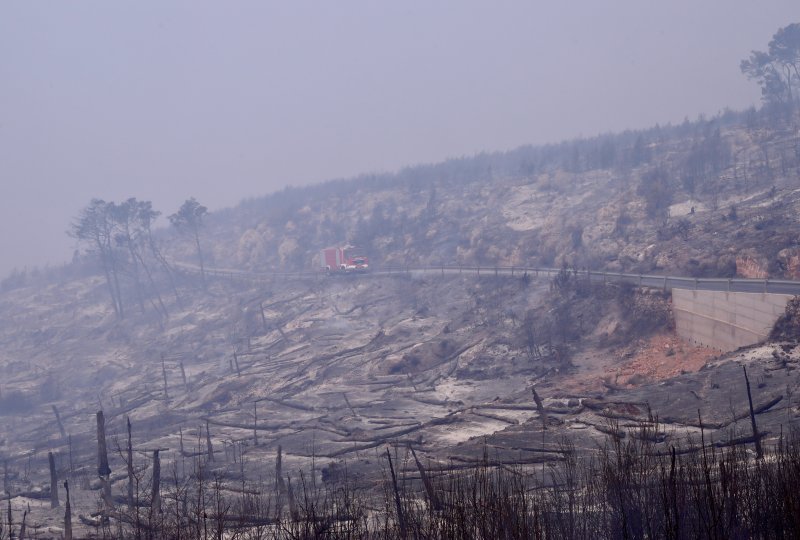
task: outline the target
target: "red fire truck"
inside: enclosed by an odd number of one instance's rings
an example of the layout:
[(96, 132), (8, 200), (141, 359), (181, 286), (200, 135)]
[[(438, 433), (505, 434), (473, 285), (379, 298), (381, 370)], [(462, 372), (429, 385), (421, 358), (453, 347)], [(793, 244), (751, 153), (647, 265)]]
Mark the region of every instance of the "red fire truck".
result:
[(320, 266), (321, 271), (332, 272), (366, 272), (369, 268), (368, 258), (351, 246), (343, 247), (331, 247), (321, 250), (319, 258)]

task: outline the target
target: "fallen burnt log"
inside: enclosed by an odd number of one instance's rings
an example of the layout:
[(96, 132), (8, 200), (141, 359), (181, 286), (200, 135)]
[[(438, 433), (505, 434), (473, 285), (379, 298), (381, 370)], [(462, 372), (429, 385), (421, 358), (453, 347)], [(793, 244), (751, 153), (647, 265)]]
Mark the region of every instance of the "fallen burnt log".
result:
[[(600, 416), (616, 420), (649, 421), (647, 403), (637, 402), (615, 402), (587, 398), (583, 400), (583, 405)], [(751, 413), (747, 410), (736, 414), (730, 420), (713, 422), (704, 420), (702, 424), (696, 419), (680, 419), (673, 416), (666, 416), (658, 418), (661, 424), (675, 424), (688, 427), (715, 429), (722, 429), (737, 421), (748, 418)], [(755, 414), (760, 414), (768, 411), (783, 399), (783, 395), (779, 395), (753, 408)]]
[(295, 376), (298, 377), (303, 375), (308, 372), (308, 369), (315, 364), (333, 360), (338, 361), (344, 360), (353, 356), (360, 354), (368, 347), (369, 343), (356, 347), (319, 356), (312, 358), (296, 369)]
[(452, 471), (485, 467), (496, 467), (503, 468), (516, 474), (520, 472), (508, 468), (517, 466), (534, 465), (559, 461), (563, 461), (566, 457), (556, 453), (548, 455), (542, 454), (528, 458), (521, 459), (503, 460), (476, 458), (469, 458), (458, 456), (447, 456), (451, 462), (458, 462), (458, 464), (454, 463), (437, 467), (428, 471), (431, 472), (444, 473)]
[(428, 405), (443, 406), (463, 406), (465, 402), (458, 400), (460, 401), (439, 400), (434, 398), (430, 398), (420, 397), (413, 393), (409, 398), (420, 403)]
[[(684, 420), (669, 416), (661, 417), (660, 422), (666, 424), (675, 424), (690, 427), (714, 429), (723, 429), (740, 420), (747, 419), (750, 415), (749, 410), (734, 415), (731, 420), (719, 422), (708, 422), (704, 420), (702, 424), (697, 420)], [(783, 395), (780, 395), (752, 408), (754, 414), (761, 414), (770, 410), (783, 399)]]
[(566, 455), (572, 452), (568, 450), (554, 449), (545, 448), (529, 447), (510, 447), (511, 450), (545, 454), (557, 454)]
[[(364, 437), (355, 439), (339, 441), (333, 441), (338, 443), (361, 442), (365, 442), (366, 444), (352, 446), (324, 454), (316, 454), (315, 457), (334, 458), (350, 453), (371, 449), (397, 440), (403, 436), (423, 428), (432, 426), (449, 424), (463, 421), (463, 419), (454, 415), (455, 413), (442, 418), (437, 418), (423, 423), (419, 423), (408, 428), (377, 437)], [(295, 452), (295, 455), (306, 457), (312, 457), (313, 456)]]
[(757, 436), (755, 435), (751, 435), (730, 439), (727, 441), (718, 441), (712, 444), (716, 447), (721, 448), (730, 447), (747, 444), (754, 444), (772, 433), (768, 431), (760, 431)]
[(494, 420), (509, 424), (510, 425), (518, 425), (519, 421), (515, 419), (502, 417), (502, 416), (489, 413), (481, 413), (473, 410), (469, 412), (476, 416), (480, 417)]
[[(750, 435), (739, 437), (725, 441), (719, 441), (706, 444), (705, 449), (712, 447), (717, 448), (726, 448), (750, 444), (754, 444), (757, 439), (761, 440), (770, 435), (771, 431), (760, 431), (758, 437)], [(670, 456), (673, 451), (677, 455), (685, 455), (698, 453), (703, 451), (703, 446), (688, 446), (684, 447), (673, 447), (669, 450), (651, 452), (644, 454), (649, 456), (666, 457)]]
[(251, 423), (249, 424), (219, 420), (215, 420), (209, 417), (203, 416), (200, 419), (212, 425), (223, 427), (239, 428), (242, 429), (251, 430), (255, 429), (261, 431), (276, 431), (282, 429), (290, 429), (293, 427), (293, 423), (283, 423), (277, 424), (263, 423), (255, 425)]
[(410, 433), (426, 427), (456, 423), (464, 420), (457, 414), (464, 411), (457, 411), (444, 417), (432, 419), (407, 428), (378, 437), (362, 437), (354, 438), (344, 441), (334, 441), (337, 442), (366, 442), (385, 441), (406, 435)]
[(530, 411), (537, 411), (537, 407), (534, 405), (514, 404), (488, 403), (486, 404), (480, 404), (473, 407), (475, 409), (484, 409), (507, 410)]
[(416, 426), (420, 423), (416, 422), (402, 423), (396, 423), (388, 421), (384, 422), (380, 422), (376, 420), (372, 420), (371, 423), (378, 424), (378, 426), (372, 427), (372, 431), (377, 431), (395, 428), (401, 427)]

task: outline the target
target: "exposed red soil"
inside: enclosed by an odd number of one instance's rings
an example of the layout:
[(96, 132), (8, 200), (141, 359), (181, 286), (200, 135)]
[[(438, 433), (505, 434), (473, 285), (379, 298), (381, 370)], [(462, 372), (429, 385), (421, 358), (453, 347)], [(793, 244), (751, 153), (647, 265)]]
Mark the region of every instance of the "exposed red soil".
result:
[(641, 340), (629, 348), (634, 353), (633, 357), (610, 370), (616, 380), (617, 384), (633, 386), (648, 382), (666, 379), (688, 372), (696, 372), (711, 359), (719, 355), (719, 351), (710, 348), (694, 346), (686, 343), (674, 334), (658, 334), (646, 340)]
[(557, 386), (565, 393), (587, 395), (616, 388), (629, 388), (656, 381), (667, 379), (684, 373), (697, 371), (710, 360), (719, 355), (719, 351), (704, 347), (699, 347), (688, 344), (672, 333), (663, 333), (635, 341), (633, 344), (619, 349), (590, 355), (580, 355), (573, 360), (578, 371), (564, 376)]

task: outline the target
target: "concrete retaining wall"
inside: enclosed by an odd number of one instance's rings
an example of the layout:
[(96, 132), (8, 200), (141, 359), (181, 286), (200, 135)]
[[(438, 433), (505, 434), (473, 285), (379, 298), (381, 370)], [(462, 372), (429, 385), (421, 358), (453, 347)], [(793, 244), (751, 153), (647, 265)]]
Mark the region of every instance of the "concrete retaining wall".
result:
[(769, 334), (778, 317), (784, 313), (786, 305), (791, 295), (768, 293), (752, 293), (672, 289), (673, 311), (678, 335), (690, 342), (711, 347), (725, 352), (734, 350), (740, 347), (757, 343), (765, 339)]

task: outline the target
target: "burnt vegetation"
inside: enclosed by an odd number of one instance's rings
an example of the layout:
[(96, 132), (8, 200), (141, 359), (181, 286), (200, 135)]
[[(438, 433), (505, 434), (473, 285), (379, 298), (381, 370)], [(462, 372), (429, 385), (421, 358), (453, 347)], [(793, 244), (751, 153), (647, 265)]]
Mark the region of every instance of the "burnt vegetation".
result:
[[(590, 279), (610, 270), (667, 275), (800, 278), (800, 194), (800, 132), (797, 24), (776, 32), (767, 52), (755, 52), (740, 68), (763, 87), (764, 107), (643, 130), (491, 153), (275, 193), (215, 213), (191, 198), (169, 217), (172, 229), (154, 227), (160, 214), (147, 200), (90, 201), (69, 228), (81, 250), (64, 267), (17, 270), (0, 282), (5, 380), (0, 383), (0, 412), (5, 511), (0, 514), (0, 538), (245, 538), (800, 538), (800, 438), (796, 433), (800, 305), (795, 297), (773, 331), (774, 349), (746, 376), (748, 411), (737, 383), (749, 350), (695, 373), (681, 373), (640, 386), (608, 373), (604, 392), (562, 388), (581, 368), (573, 363), (582, 353), (611, 357), (672, 328), (667, 292)], [(312, 259), (321, 247), (347, 243), (359, 245), (377, 268), (405, 268), (401, 276), (322, 276)], [(440, 275), (413, 276), (413, 265), (442, 270)], [(456, 268), (483, 266), (480, 276), (455, 275)], [(537, 267), (562, 268), (552, 280), (540, 276)], [(520, 273), (498, 278), (499, 266), (517, 268)], [(39, 516), (50, 509), (47, 528)]]
[[(256, 464), (262, 475), (243, 475), (247, 453), (237, 444), (212, 460), (198, 440), (195, 451), (186, 449), (169, 461), (162, 474), (158, 450), (116, 448), (127, 465), (127, 495), (100, 501), (96, 513), (73, 516), (83, 531), (72, 538), (151, 539), (229, 538), (264, 539), (305, 538), (558, 538), (570, 539), (617, 538), (793, 538), (800, 534), (800, 441), (791, 430), (756, 457), (749, 447), (753, 440), (744, 437), (736, 444), (721, 445), (709, 440), (700, 417), (698, 433), (668, 447), (656, 444), (666, 436), (656, 417), (625, 428), (611, 420), (606, 427), (609, 434), (594, 455), (581, 454), (567, 438), (550, 449), (559, 459), (543, 466), (501, 462), (487, 446), (474, 464), (439, 466), (419, 459), (411, 445), (398, 444), (374, 455), (383, 477), (371, 486), (349, 473), (347, 464), (327, 466), (319, 475), (311, 471), (282, 471), (280, 446), (274, 462)], [(34, 511), (20, 522), (5, 513), (0, 520), (0, 538), (22, 538), (26, 527), (32, 537), (50, 538), (46, 531), (38, 531)], [(81, 468), (61, 472), (70, 485), (88, 484), (92, 475)], [(6, 466), (6, 490), (17, 473)], [(31, 498), (52, 498), (48, 492), (28, 493)], [(216, 464), (223, 458), (229, 464), (226, 473)], [(66, 516), (72, 520), (68, 496)]]

